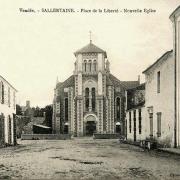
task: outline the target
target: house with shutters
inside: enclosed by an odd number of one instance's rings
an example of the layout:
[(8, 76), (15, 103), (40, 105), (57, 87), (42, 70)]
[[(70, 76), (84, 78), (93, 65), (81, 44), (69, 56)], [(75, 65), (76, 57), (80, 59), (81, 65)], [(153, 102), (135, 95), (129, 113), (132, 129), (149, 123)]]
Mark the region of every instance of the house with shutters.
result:
[(6, 79), (1, 76), (0, 77), (0, 146), (9, 145), (15, 145), (16, 143), (16, 123), (15, 119), (16, 107), (16, 95), (17, 91)]

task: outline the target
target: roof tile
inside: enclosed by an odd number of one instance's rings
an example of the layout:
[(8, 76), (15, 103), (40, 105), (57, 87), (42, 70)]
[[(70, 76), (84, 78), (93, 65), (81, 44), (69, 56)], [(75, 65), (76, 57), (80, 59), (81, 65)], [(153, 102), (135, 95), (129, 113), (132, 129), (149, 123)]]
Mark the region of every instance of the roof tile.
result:
[(104, 53), (106, 58), (107, 56), (106, 51), (103, 50), (95, 45), (91, 43), (89, 43), (89, 44), (78, 50), (74, 53), (76, 55), (80, 53)]

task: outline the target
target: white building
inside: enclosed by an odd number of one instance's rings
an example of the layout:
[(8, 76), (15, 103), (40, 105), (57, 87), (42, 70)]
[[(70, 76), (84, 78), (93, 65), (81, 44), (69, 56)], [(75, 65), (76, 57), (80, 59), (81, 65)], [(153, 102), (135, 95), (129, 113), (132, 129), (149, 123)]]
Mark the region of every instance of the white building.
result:
[(12, 145), (16, 144), (16, 136), (15, 129), (16, 125), (15, 121), (16, 105), (16, 94), (17, 90), (6, 80), (1, 76), (0, 77), (0, 145), (6, 144), (10, 144)]
[(139, 142), (142, 140), (144, 140), (146, 136), (146, 129), (144, 125), (145, 123), (145, 84), (142, 84), (132, 89), (128, 89), (126, 92), (126, 112), (127, 138), (128, 141)]
[(146, 138), (150, 137), (154, 139), (159, 143), (165, 146), (177, 147), (180, 146), (180, 5), (170, 16), (173, 26), (173, 51), (169, 51), (160, 58), (151, 66), (144, 71), (146, 78), (146, 94), (145, 98), (146, 102), (146, 127), (147, 131)]
[[(176, 147), (180, 146), (180, 6), (169, 16), (173, 24), (173, 37), (174, 41), (173, 46), (173, 50), (169, 51), (164, 54), (154, 63), (143, 72), (145, 75), (145, 106), (137, 107), (132, 107), (128, 108), (128, 104), (131, 104), (128, 101), (128, 97), (130, 100), (133, 96), (127, 92), (127, 109), (126, 113), (127, 125), (127, 139), (134, 141), (149, 140), (155, 141), (162, 145), (166, 147)], [(138, 121), (137, 112), (140, 107), (142, 119), (141, 124), (141, 134), (139, 134), (137, 129), (138, 125)]]
[(175, 77), (175, 92), (174, 101), (175, 99), (174, 106), (175, 106), (174, 117), (175, 121), (174, 122), (174, 145), (175, 147), (180, 146), (180, 5), (170, 16), (170, 18), (173, 24), (173, 41), (174, 39), (173, 47), (174, 51), (173, 55), (175, 60), (175, 73), (174, 71)]
[(145, 107), (146, 115), (145, 113), (146, 122), (144, 125), (146, 128), (146, 138), (152, 139), (165, 146), (173, 146), (174, 140), (174, 84), (174, 62), (173, 51), (168, 51), (163, 55), (153, 64), (144, 71), (146, 83), (145, 101)]

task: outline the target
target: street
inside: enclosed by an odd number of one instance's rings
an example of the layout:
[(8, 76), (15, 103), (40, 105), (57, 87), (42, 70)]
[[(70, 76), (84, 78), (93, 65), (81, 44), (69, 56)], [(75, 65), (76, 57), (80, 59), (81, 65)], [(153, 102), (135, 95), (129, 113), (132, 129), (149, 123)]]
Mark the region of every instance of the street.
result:
[(90, 137), (83, 138), (77, 138), (70, 140), (45, 140), (23, 141), (18, 141), (19, 145), (15, 147), (9, 147), (0, 149), (0, 179), (11, 179), (9, 178), (18, 179), (22, 178), (29, 179), (104, 179), (157, 179), (180, 179), (180, 158), (179, 156), (162, 153), (155, 151), (145, 151), (138, 147), (126, 144), (121, 144), (116, 140), (94, 140)]

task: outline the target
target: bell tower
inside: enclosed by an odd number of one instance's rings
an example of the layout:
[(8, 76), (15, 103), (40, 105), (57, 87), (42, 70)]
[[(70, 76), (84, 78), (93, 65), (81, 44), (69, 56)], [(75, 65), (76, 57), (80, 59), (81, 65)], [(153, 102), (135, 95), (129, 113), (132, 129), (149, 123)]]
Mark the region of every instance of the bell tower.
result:
[[(91, 31), (90, 33), (90, 40), (89, 44), (74, 53), (75, 57), (76, 57), (74, 73), (75, 79), (75, 95), (77, 110), (76, 121), (77, 119), (77, 136), (82, 136), (85, 129), (83, 119), (84, 121), (84, 115), (88, 113), (93, 113), (94, 108), (92, 107), (94, 102), (94, 98), (92, 97), (95, 97), (95, 102), (97, 118), (96, 127), (97, 132), (103, 132), (103, 101), (106, 91), (106, 77), (105, 60), (107, 56), (106, 52), (95, 45), (92, 42), (91, 35), (92, 37)], [(86, 88), (84, 84), (86, 81), (91, 80), (92, 82), (96, 82), (97, 85), (95, 85), (92, 87)], [(86, 99), (88, 99), (86, 104)], [(92, 84), (94, 83), (89, 83)]]

